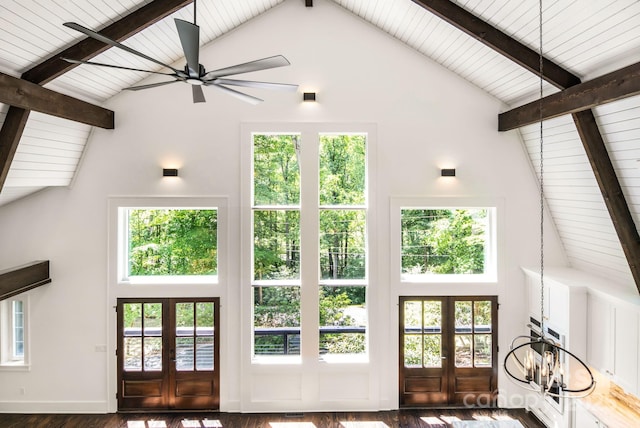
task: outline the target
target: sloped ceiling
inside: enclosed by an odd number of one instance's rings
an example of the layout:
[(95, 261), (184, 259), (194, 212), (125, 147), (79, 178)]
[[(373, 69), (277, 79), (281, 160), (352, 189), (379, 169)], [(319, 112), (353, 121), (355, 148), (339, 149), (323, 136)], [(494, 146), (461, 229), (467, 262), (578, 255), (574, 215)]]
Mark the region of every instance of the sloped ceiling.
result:
[[(572, 266), (625, 283), (635, 284), (630, 268), (571, 116), (567, 115), (545, 122), (545, 192), (551, 213)], [(539, 97), (539, 77), (429, 12), (416, 1), (406, 0), (333, 0), (337, 4), (481, 88), (504, 103), (507, 110)], [(640, 61), (640, 2), (633, 0), (580, 0), (559, 2), (544, 0), (543, 28), (544, 56), (585, 81)], [(61, 25), (68, 20), (95, 29), (103, 28), (151, 1), (147, 0), (85, 0), (81, 2), (66, 0), (4, 0), (0, 5), (0, 72), (17, 77), (25, 71), (85, 37)], [(32, 112), (0, 196), (1, 205), (48, 186), (70, 186), (77, 171), (92, 127)], [(640, 97), (636, 96), (597, 107), (594, 114), (635, 224), (640, 224)], [(453, 2), (524, 45), (539, 51), (538, 1), (454, 0)], [(144, 73), (111, 70), (82, 65), (47, 84), (47, 88), (98, 104), (146, 77)], [(276, 6), (284, 0), (198, 0), (197, 5), (197, 22), (201, 27), (201, 44), (206, 44)], [(167, 63), (181, 62), (182, 54), (173, 18), (193, 21), (194, 6), (190, 5), (128, 39), (125, 44)], [(116, 49), (110, 49), (92, 59), (97, 62), (157, 70), (154, 64)], [(518, 130), (535, 172), (539, 166), (539, 126), (529, 125)], [(545, 95), (557, 92), (558, 88), (545, 82), (542, 88)], [(300, 2), (301, 13), (312, 13), (303, 0), (286, 0)], [(0, 122), (4, 122), (7, 106), (0, 104)], [(229, 65), (222, 62), (207, 66), (217, 68)]]

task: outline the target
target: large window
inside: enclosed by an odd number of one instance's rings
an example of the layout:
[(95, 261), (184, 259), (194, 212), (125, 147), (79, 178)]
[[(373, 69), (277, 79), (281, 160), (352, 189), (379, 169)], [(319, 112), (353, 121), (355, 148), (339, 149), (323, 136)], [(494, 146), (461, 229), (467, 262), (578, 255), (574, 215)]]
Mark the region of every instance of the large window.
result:
[(22, 366), (26, 365), (27, 345), (26, 337), (27, 333), (27, 316), (26, 318), (27, 302), (26, 297), (16, 297), (0, 302), (0, 363), (4, 366)]
[(398, 253), (398, 266), (401, 282), (491, 282), (497, 279), (496, 234), (496, 207), (472, 205), (431, 205), (420, 200), (393, 200), (392, 205), (392, 223), (396, 229), (393, 234), (395, 242), (394, 247)]
[(158, 199), (159, 205), (135, 204), (117, 207), (118, 227), (118, 281), (125, 283), (218, 283), (219, 254), (218, 249), (218, 206), (167, 205), (170, 201), (162, 201)]
[[(348, 133), (254, 132), (251, 137), (252, 169), (252, 208), (251, 212), (252, 240), (253, 339), (253, 356), (301, 355), (304, 328), (315, 330), (318, 356), (366, 354), (367, 297), (367, 133)], [(306, 312), (316, 312), (317, 320), (302, 323)]]

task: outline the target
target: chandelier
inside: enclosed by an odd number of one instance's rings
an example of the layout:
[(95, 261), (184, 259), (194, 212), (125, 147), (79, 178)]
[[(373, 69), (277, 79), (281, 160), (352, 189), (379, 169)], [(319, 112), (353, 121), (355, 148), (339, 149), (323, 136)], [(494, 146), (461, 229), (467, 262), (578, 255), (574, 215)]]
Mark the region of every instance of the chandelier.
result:
[(539, 0), (539, 53), (540, 103), (539, 110), (540, 168), (539, 172), (540, 186), (540, 303), (541, 311), (539, 336), (528, 336), (524, 335), (515, 337), (511, 343), (510, 350), (505, 357), (503, 366), (506, 373), (517, 385), (545, 396), (560, 398), (579, 398), (584, 397), (592, 393), (596, 385), (593, 375), (588, 366), (578, 357), (549, 335), (544, 323), (544, 202), (543, 121), (542, 110), (543, 88), (542, 14), (542, 0)]

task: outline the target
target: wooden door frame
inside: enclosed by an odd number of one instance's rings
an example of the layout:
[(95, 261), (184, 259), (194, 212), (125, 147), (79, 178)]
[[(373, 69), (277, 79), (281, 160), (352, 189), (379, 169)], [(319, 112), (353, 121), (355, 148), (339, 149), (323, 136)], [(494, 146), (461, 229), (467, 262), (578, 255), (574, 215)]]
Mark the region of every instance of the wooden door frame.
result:
[[(398, 385), (399, 407), (429, 406), (429, 403), (408, 405), (403, 403), (404, 378), (404, 332), (405, 328), (403, 316), (404, 312), (404, 301), (423, 301), (436, 300), (442, 302), (442, 354), (447, 360), (445, 371), (443, 376), (447, 384), (446, 386), (447, 402), (436, 406), (465, 406), (476, 405), (480, 407), (495, 407), (497, 400), (498, 354), (498, 295), (455, 296), (412, 295), (414, 296), (399, 296), (398, 305), (399, 305), (398, 318), (399, 337), (398, 344), (399, 349), (398, 360)], [(462, 404), (456, 401), (456, 370), (464, 372), (466, 370), (488, 370), (484, 368), (456, 368), (455, 363), (455, 301), (490, 301), (492, 305), (491, 312), (492, 325), (491, 329), (492, 339), (492, 362), (490, 384), (490, 392), (468, 393), (474, 397), (474, 403), (468, 403), (465, 397)]]
[[(116, 305), (117, 310), (116, 317), (116, 372), (117, 382), (116, 391), (117, 395), (116, 399), (117, 411), (137, 411), (156, 410), (171, 411), (175, 401), (174, 394), (170, 390), (170, 386), (176, 381), (176, 371), (170, 360), (171, 348), (175, 357), (175, 328), (172, 332), (170, 327), (175, 327), (175, 304), (182, 302), (212, 302), (214, 306), (214, 352), (213, 357), (214, 361), (213, 378), (215, 399), (213, 405), (202, 409), (186, 409), (195, 411), (202, 410), (218, 410), (220, 405), (220, 297), (179, 297), (147, 298), (143, 297), (137, 298), (125, 297), (117, 298)], [(122, 327), (124, 323), (124, 311), (120, 310), (126, 303), (162, 303), (162, 372), (140, 372), (140, 379), (153, 378), (154, 373), (162, 373), (164, 380), (162, 387), (162, 398), (161, 403), (153, 406), (127, 407), (122, 407), (124, 372), (124, 336)]]

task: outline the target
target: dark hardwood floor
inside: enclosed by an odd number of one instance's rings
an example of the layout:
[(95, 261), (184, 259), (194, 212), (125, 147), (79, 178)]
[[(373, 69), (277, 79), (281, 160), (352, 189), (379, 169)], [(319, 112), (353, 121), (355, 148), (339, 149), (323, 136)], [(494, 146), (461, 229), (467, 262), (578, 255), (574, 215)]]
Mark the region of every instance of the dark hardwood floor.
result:
[(519, 420), (525, 428), (545, 428), (531, 413), (522, 410), (482, 409), (475, 410), (469, 409), (403, 409), (395, 411), (367, 412), (335, 412), (284, 414), (197, 413), (133, 413), (68, 415), (56, 414), (0, 414), (0, 428), (90, 428), (94, 427), (137, 428), (324, 428), (450, 428), (452, 420), (471, 420), (475, 418), (510, 418)]

